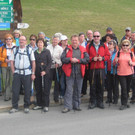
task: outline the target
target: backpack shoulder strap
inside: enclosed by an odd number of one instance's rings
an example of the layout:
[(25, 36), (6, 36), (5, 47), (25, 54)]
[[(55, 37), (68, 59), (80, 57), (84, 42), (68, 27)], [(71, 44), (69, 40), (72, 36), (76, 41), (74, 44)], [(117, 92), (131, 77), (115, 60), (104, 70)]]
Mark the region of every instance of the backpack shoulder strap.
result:
[(120, 51), (118, 51), (117, 55), (118, 59), (120, 55)]
[(16, 57), (16, 56), (19, 50), (19, 45), (18, 47), (17, 45), (16, 50), (14, 54), (15, 59)]

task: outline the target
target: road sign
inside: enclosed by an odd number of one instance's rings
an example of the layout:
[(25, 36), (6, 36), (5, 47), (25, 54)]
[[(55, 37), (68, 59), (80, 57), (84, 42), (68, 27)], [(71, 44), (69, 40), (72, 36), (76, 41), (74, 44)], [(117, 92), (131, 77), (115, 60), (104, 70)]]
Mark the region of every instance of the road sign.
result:
[(18, 23), (17, 26), (18, 29), (27, 29), (29, 26), (29, 24), (25, 23)]
[(10, 30), (10, 23), (0, 23), (0, 30)]
[(13, 23), (14, 21), (13, 5), (13, 0), (0, 0), (0, 23), (8, 23), (6, 22), (10, 23)]

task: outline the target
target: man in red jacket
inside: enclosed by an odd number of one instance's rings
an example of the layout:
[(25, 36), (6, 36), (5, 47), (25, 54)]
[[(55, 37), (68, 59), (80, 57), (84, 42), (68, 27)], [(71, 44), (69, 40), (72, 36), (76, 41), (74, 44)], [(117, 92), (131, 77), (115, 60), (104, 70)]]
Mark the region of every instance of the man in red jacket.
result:
[(110, 54), (108, 49), (106, 45), (100, 41), (101, 37), (100, 33), (97, 31), (96, 30), (93, 34), (93, 41), (89, 44), (91, 45), (87, 46), (87, 51), (89, 55), (90, 61), (90, 102), (89, 109), (94, 109), (92, 108), (98, 107), (102, 109), (104, 109), (103, 100), (104, 83), (105, 73), (105, 64), (104, 62), (110, 59)]
[(85, 72), (85, 63), (86, 65), (89, 61), (89, 57), (88, 54), (83, 46), (79, 46), (79, 39), (78, 35), (73, 35), (71, 38), (71, 45), (68, 46), (63, 52), (61, 58), (63, 65), (63, 67), (62, 68), (65, 73), (66, 77), (66, 92), (64, 98), (64, 111), (63, 109), (62, 113), (66, 113), (73, 109), (77, 111), (81, 111), (80, 106), (80, 101), (82, 85), (83, 79)]

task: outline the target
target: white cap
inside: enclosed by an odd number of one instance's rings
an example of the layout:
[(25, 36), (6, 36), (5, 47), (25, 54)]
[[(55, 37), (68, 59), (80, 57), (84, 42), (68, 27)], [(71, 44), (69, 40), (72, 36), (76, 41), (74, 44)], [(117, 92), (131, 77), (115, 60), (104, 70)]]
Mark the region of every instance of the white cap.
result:
[(62, 35), (60, 39), (61, 40), (67, 40), (68, 39), (66, 35)]
[(125, 32), (127, 30), (131, 31), (131, 27), (126, 27)]

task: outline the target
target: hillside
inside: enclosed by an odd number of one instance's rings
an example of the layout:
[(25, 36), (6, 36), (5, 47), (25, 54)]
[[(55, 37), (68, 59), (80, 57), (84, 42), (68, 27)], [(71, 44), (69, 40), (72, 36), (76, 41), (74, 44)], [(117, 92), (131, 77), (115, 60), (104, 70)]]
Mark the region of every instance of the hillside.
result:
[(73, 34), (76, 33), (82, 32), (86, 32), (87, 29), (98, 30), (100, 31), (103, 36), (105, 33), (105, 31), (108, 26), (112, 27), (115, 33), (119, 40), (123, 36), (125, 28), (128, 26), (132, 27), (133, 32), (135, 29), (135, 1), (133, 0), (79, 0), (27, 0), (22, 0), (23, 16), (23, 22), (27, 23), (31, 26), (26, 30), (22, 30), (24, 34), (29, 37), (30, 34), (36, 34), (40, 31), (41, 31), (45, 32), (48, 37), (52, 37), (53, 34), (57, 32), (61, 32), (69, 37)]

